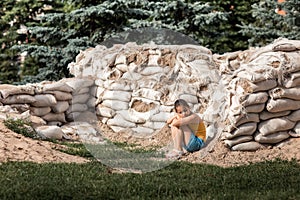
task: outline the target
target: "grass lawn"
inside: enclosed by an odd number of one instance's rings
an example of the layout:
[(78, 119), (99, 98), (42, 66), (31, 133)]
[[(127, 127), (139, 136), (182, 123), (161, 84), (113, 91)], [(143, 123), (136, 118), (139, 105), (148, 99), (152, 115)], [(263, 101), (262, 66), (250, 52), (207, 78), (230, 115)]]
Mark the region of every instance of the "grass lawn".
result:
[(183, 162), (175, 162), (168, 166), (160, 170), (141, 174), (127, 173), (111, 173), (111, 169), (98, 162), (93, 162), (85, 164), (68, 164), (64, 163), (60, 164), (51, 163), (47, 164), (39, 164), (27, 162), (9, 162), (0, 165), (0, 199), (108, 199), (300, 199), (300, 165), (293, 161), (284, 161), (278, 160), (244, 166), (228, 168), (199, 164), (194, 164)]

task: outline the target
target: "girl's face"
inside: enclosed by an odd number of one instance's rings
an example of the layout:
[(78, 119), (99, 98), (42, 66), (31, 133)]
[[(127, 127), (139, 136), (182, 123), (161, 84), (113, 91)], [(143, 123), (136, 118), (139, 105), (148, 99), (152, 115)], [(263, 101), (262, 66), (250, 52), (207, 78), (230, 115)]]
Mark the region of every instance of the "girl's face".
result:
[(190, 115), (190, 109), (186, 107), (181, 106), (177, 106), (176, 108), (176, 112), (180, 118), (182, 118), (186, 117)]

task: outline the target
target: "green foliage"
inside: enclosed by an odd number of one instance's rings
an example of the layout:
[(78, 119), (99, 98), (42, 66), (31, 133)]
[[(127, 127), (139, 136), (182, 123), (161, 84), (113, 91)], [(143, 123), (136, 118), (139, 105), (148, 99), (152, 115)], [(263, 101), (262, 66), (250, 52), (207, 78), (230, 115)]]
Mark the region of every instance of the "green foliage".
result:
[(283, 3), (281, 3), (282, 9), (286, 11), (286, 15), (284, 16), (277, 14), (275, 11), (278, 5), (276, 1), (270, 0), (265, 0), (265, 1), (252, 5), (252, 15), (256, 20), (252, 23), (248, 24), (244, 24), (241, 26), (242, 30), (241, 31), (244, 35), (248, 35), (250, 38), (248, 43), (252, 46), (262, 46), (267, 44), (280, 37), (291, 39), (300, 39), (300, 19), (299, 15), (300, 9), (300, 2), (297, 0), (289, 0)]
[(31, 122), (27, 120), (21, 119), (17, 119), (9, 118), (5, 120), (4, 121), (4, 125), (11, 130), (26, 137), (33, 138), (38, 138), (38, 136), (37, 134), (32, 127)]
[(47, 164), (38, 164), (26, 162), (11, 162), (0, 165), (0, 198), (3, 199), (111, 199), (299, 199), (300, 166), (294, 161), (289, 162), (278, 160), (276, 161), (259, 163), (236, 167), (228, 168), (199, 164), (194, 164), (183, 162), (175, 162), (169, 166), (163, 169), (149, 173), (138, 174), (126, 173), (112, 173), (111, 169), (97, 162), (93, 162), (85, 164), (62, 164), (49, 163)]

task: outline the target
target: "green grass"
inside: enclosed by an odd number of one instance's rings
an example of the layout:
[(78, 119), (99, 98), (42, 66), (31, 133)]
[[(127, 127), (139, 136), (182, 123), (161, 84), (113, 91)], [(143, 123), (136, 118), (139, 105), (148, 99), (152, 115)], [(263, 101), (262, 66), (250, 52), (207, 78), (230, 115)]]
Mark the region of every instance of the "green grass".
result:
[(228, 168), (199, 164), (194, 164), (183, 162), (175, 162), (168, 166), (160, 170), (141, 174), (125, 173), (121, 174), (117, 173), (111, 173), (111, 169), (98, 162), (94, 162), (83, 164), (38, 164), (26, 162), (11, 162), (0, 165), (0, 199), (231, 199), (300, 199), (300, 165), (293, 161), (285, 161), (277, 160), (243, 166)]

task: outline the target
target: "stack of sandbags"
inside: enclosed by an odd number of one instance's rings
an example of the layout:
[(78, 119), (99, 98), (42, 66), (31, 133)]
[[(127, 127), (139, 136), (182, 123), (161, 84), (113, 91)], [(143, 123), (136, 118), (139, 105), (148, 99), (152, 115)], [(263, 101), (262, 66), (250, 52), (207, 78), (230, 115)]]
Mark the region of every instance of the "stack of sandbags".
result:
[[(255, 150), (263, 146), (260, 144), (275, 145), (283, 141), (293, 135), (299, 130), (300, 112), (300, 94), (299, 90), (300, 84), (300, 41), (295, 41), (284, 39), (278, 39), (268, 46), (253, 50), (249, 50), (235, 54), (228, 54), (227, 57), (219, 57), (224, 60), (221, 65), (224, 73), (223, 78), (227, 84), (226, 88), (228, 92), (228, 119), (226, 123), (228, 128), (223, 134), (225, 145), (233, 150)], [(236, 63), (234, 69), (229, 63)], [(224, 67), (227, 63), (230, 67)]]
[[(172, 115), (174, 101), (179, 98), (185, 99), (190, 105), (193, 111), (197, 113), (205, 111), (210, 104), (213, 95), (216, 90), (213, 89), (219, 84), (219, 75), (212, 60), (212, 54), (210, 50), (201, 46), (189, 45), (174, 46), (170, 45), (166, 46), (151, 44), (138, 45), (134, 43), (128, 43), (124, 45), (116, 45), (108, 49), (104, 47), (100, 46), (82, 52), (76, 57), (76, 62), (69, 64), (70, 72), (77, 77), (90, 75), (94, 75), (96, 79), (95, 83), (97, 86), (96, 95), (97, 99), (96, 108), (96, 112), (103, 122), (117, 132), (125, 130), (131, 131), (136, 135), (145, 136), (153, 134), (164, 126), (168, 118)], [(217, 114), (218, 110), (214, 109), (212, 114)]]
[(95, 95), (96, 88), (94, 80), (90, 77), (86, 77), (84, 78), (74, 78), (62, 79), (61, 82), (67, 85), (71, 88), (72, 88), (72, 98), (68, 100), (69, 105), (68, 110), (67, 108), (65, 112), (66, 116), (66, 120), (69, 122), (76, 121), (87, 121), (95, 118), (96, 114), (95, 113), (95, 104), (96, 100)]
[(40, 117), (49, 125), (57, 125), (61, 126), (69, 121), (74, 121), (75, 118), (79, 120), (80, 115), (89, 111), (95, 113), (95, 91), (94, 80), (87, 77), (85, 78), (68, 78), (55, 82), (46, 81), (40, 83), (16, 86), (12, 85), (0, 85), (0, 92), (1, 96), (0, 101), (2, 105), (6, 105), (22, 113), (29, 110), (31, 115)]

